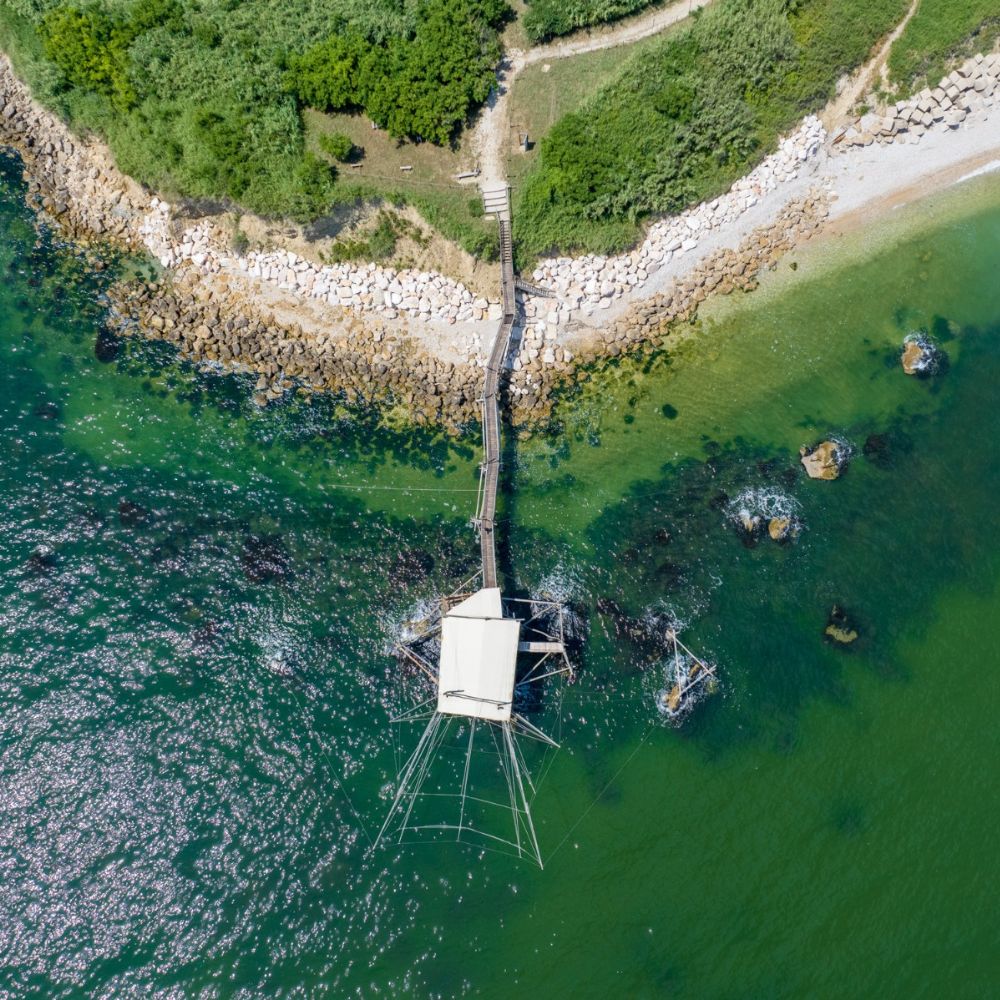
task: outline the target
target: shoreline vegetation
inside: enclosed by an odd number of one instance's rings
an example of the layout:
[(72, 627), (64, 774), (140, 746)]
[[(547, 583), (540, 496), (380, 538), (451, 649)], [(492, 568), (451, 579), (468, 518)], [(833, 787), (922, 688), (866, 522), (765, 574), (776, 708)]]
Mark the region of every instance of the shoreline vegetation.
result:
[[(976, 113), (953, 126), (939, 104), (923, 134), (921, 156), (915, 159), (905, 143), (907, 133), (883, 119), (857, 121), (879, 133), (857, 132), (852, 140), (790, 147), (804, 153), (803, 170), (792, 169), (751, 208), (727, 219), (716, 202), (683, 216), (697, 252), (661, 248), (671, 259), (635, 286), (594, 287), (601, 306), (589, 322), (572, 322), (559, 329), (546, 322), (548, 301), (526, 297), (508, 389), (512, 422), (526, 430), (547, 423), (556, 397), (589, 378), (589, 370), (626, 354), (668, 349), (675, 331), (711, 293), (755, 288), (759, 273), (817, 231), (830, 211), (840, 216), (917, 184), (951, 165), (1000, 155), (995, 119), (988, 117), (1000, 87), (1000, 57), (974, 60), (955, 75)], [(279, 399), (290, 391), (333, 391), (349, 402), (375, 403), (415, 421), (458, 427), (476, 418), (482, 359), (476, 356), (456, 357), (448, 348), (469, 324), (448, 327), (400, 315), (391, 321), (360, 299), (346, 308), (283, 292), (263, 279), (241, 280), (241, 272), (209, 263), (195, 246), (156, 283), (121, 286), (114, 293), (116, 323), (127, 331), (173, 342), (188, 357), (258, 374), (258, 403)], [(6, 66), (0, 66), (0, 140), (21, 149), (32, 203), (55, 217), (68, 232), (140, 247), (150, 218), (167, 209), (132, 180), (121, 175), (100, 143), (76, 144), (65, 126), (36, 105)], [(623, 266), (625, 259), (585, 258), (579, 263), (604, 270)], [(898, 113), (904, 117), (929, 98), (919, 95)], [(178, 229), (166, 216), (167, 235)], [(482, 329), (493, 329), (488, 316)]]
[[(295, 389), (338, 392), (346, 399), (400, 408), (413, 420), (442, 423), (453, 428), (475, 420), (482, 363), (495, 321), (496, 303), (439, 274), (379, 268), (354, 262), (316, 266), (279, 248), (263, 254), (236, 247), (216, 215), (206, 214), (185, 229), (185, 219), (117, 168), (109, 151), (96, 139), (81, 140), (38, 104), (0, 61), (0, 140), (20, 150), (32, 200), (75, 236), (114, 240), (158, 257), (167, 271), (148, 287), (124, 286), (114, 294), (116, 320), (124, 329), (171, 341), (191, 357), (258, 373), (257, 401), (263, 405)], [(508, 389), (512, 422), (525, 427), (545, 424), (556, 395), (587, 378), (587, 368), (628, 353), (661, 350), (677, 322), (689, 319), (709, 293), (753, 289), (760, 271), (819, 229), (824, 219), (887, 198), (953, 164), (999, 150), (995, 116), (1000, 59), (978, 56), (936, 87), (894, 107), (888, 116), (867, 114), (829, 138), (813, 118), (780, 144), (779, 151), (732, 187), (728, 194), (660, 223), (637, 250), (613, 259), (598, 255), (542, 261), (533, 278), (555, 290), (554, 301), (524, 295)], [(760, 9), (771, 21), (757, 25), (776, 51), (782, 47), (780, 5), (765, 2)], [(902, 145), (923, 139), (918, 165)]]
[[(121, 170), (172, 200), (193, 199), (269, 217), (338, 226), (377, 217), (367, 206), (411, 204), (439, 233), (479, 259), (495, 258), (495, 232), (481, 212), (475, 191), (455, 178), (476, 168), (476, 151), (469, 127), (494, 85), (504, 39), (564, 35), (563, 27), (532, 33), (531, 25), (549, 9), (567, 17), (566, 25), (615, 23), (630, 13), (653, 19), (664, 6), (632, 0), (579, 0), (566, 6), (535, 0), (517, 22), (505, 0), (379, 0), (362, 6), (339, 0), (318, 7), (307, 0), (254, 0), (236, 5), (220, 0), (0, 0), (0, 44), (41, 103), (67, 121), (78, 135), (93, 133), (106, 140)], [(840, 76), (855, 69), (907, 11), (908, 0), (714, 0), (673, 31), (638, 48), (623, 46), (620, 68), (544, 134), (531, 137), (537, 148), (524, 155), (514, 219), (521, 264), (554, 252), (619, 252), (639, 239), (645, 221), (715, 196), (775, 147), (779, 135), (832, 97)], [(886, 86), (905, 93), (913, 79), (962, 52), (969, 40), (987, 52), (1000, 26), (987, 0), (925, 0), (892, 52)], [(328, 152), (325, 137), (347, 128), (357, 154), (349, 164)], [(405, 159), (428, 160), (439, 167), (408, 172)], [(367, 119), (380, 126), (365, 143)], [(633, 21), (620, 25), (626, 40)]]

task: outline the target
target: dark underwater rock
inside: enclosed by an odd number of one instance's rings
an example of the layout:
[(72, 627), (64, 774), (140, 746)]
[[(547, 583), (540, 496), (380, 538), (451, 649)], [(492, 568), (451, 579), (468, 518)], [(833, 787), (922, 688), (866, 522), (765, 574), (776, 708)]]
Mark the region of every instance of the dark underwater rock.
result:
[(194, 630), (192, 634), (192, 645), (197, 649), (204, 649), (214, 645), (220, 634), (220, 629), (217, 623), (213, 621), (209, 621)]
[(660, 613), (647, 614), (640, 619), (629, 615), (611, 598), (600, 598), (597, 603), (597, 611), (602, 615), (609, 618), (616, 636), (630, 643), (639, 650), (647, 662), (652, 662), (660, 658), (668, 648), (667, 631), (674, 627), (674, 623), (666, 616)]
[(879, 465), (888, 455), (890, 448), (890, 440), (888, 434), (876, 433), (872, 433), (866, 439), (863, 445), (862, 451), (864, 456)]
[(390, 571), (391, 579), (395, 582), (407, 584), (412, 584), (427, 578), (434, 568), (435, 564), (434, 558), (428, 551), (418, 548), (413, 548), (402, 552), (397, 556)]
[(748, 548), (754, 548), (767, 529), (767, 521), (759, 514), (752, 514), (743, 511), (735, 520), (739, 536), (744, 546)]
[(888, 469), (895, 465), (899, 460), (912, 452), (914, 447), (914, 441), (905, 433), (897, 427), (887, 432), (872, 433), (866, 439), (862, 449), (865, 459), (881, 469)]
[(708, 506), (714, 510), (721, 510), (727, 507), (730, 501), (729, 495), (723, 491), (719, 491), (709, 501)]
[(45, 401), (38, 404), (34, 410), (34, 415), (40, 419), (49, 420), (58, 420), (61, 416), (61, 409), (58, 404), (52, 401)]
[(106, 328), (101, 328), (95, 340), (94, 353), (97, 360), (102, 363), (109, 363), (117, 359), (121, 350), (121, 339)]
[(30, 574), (36, 576), (46, 576), (56, 567), (57, 562), (54, 550), (45, 544), (37, 548), (31, 553), (26, 561), (25, 566)]
[(251, 582), (260, 584), (284, 580), (289, 575), (289, 557), (281, 539), (275, 536), (251, 536), (244, 541), (240, 559), (245, 576)]
[(118, 506), (119, 523), (124, 527), (137, 527), (145, 522), (148, 515), (148, 511), (140, 505), (126, 499), (121, 501)]

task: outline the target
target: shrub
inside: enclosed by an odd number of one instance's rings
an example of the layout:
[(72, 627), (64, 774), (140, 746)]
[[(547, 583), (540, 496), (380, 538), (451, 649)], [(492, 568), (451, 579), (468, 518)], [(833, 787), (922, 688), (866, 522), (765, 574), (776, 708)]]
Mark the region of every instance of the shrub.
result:
[(130, 39), (126, 25), (115, 21), (99, 8), (92, 8), (85, 11), (70, 7), (51, 11), (41, 24), (45, 55), (57, 66), (72, 85), (107, 96), (121, 110), (126, 110), (136, 103), (137, 97), (129, 75), (128, 43)]
[(540, 143), (540, 156), (522, 183), (514, 218), (521, 255), (585, 249), (596, 252), (621, 250), (635, 241), (640, 220), (650, 215), (675, 212), (726, 189), (790, 125), (831, 96), (837, 77), (862, 62), (874, 43), (904, 14), (907, 0), (807, 0), (791, 5), (781, 0), (718, 0), (687, 28), (627, 61), (618, 77), (576, 112), (563, 117)]
[(329, 155), (339, 162), (346, 162), (356, 155), (357, 149), (349, 136), (340, 132), (336, 132), (322, 135), (318, 139), (321, 150)]

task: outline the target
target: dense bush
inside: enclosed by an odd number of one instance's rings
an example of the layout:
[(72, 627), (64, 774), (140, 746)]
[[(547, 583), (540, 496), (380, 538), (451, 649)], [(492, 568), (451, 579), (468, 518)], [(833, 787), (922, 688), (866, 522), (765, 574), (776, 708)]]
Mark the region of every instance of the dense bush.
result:
[(305, 103), (322, 110), (362, 109), (393, 136), (426, 139), (442, 145), (451, 141), (475, 108), (484, 102), (495, 82), (495, 68), (501, 53), (497, 30), (511, 11), (503, 0), (433, 0), (418, 7), (416, 25), (411, 37), (393, 37), (377, 45), (357, 31), (341, 31), (289, 61), (289, 87)]
[(523, 19), (525, 29), (531, 41), (538, 42), (583, 28), (619, 19), (635, 13), (653, 4), (658, 0), (530, 0), (530, 5)]
[(575, 113), (565, 116), (541, 142), (539, 162), (525, 178), (513, 218), (523, 255), (582, 249), (603, 252), (624, 247), (635, 239), (638, 220), (655, 213), (676, 212), (725, 188), (774, 142), (778, 133), (831, 95), (838, 76), (864, 60), (872, 45), (905, 14), (906, 0), (807, 0), (793, 5), (780, 0), (720, 0), (696, 19), (691, 27), (628, 61), (616, 80)]

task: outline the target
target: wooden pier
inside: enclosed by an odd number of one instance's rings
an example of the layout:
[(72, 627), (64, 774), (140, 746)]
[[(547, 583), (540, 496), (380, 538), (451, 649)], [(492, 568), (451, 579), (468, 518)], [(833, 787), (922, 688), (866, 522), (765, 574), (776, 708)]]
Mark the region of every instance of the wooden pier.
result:
[(508, 187), (484, 190), (484, 209), (497, 216), (499, 228), (502, 304), (502, 318), (487, 362), (481, 403), (482, 409), (483, 457), (478, 508), (475, 520), (480, 534), (483, 588), (498, 587), (497, 578), (495, 532), (495, 517), (501, 462), (500, 408), (499, 389), (516, 315), (516, 278), (514, 273)]
[[(376, 842), (388, 837), (402, 844), (411, 836), (447, 837), (461, 841), (474, 835), (481, 846), (504, 849), (543, 864), (530, 812), (535, 788), (516, 738), (524, 737), (554, 749), (559, 745), (525, 716), (527, 686), (573, 676), (565, 645), (564, 613), (561, 604), (546, 597), (503, 597), (498, 581), (495, 521), (501, 466), (500, 386), (515, 323), (517, 279), (514, 272), (508, 187), (483, 188), (484, 210), (497, 216), (500, 245), (502, 316), (485, 368), (482, 405), (483, 460), (480, 469), (480, 486), (474, 523), (481, 537), (481, 586), (476, 590), (473, 577), (447, 596), (421, 621), (407, 623), (408, 636), (396, 646), (400, 662), (417, 668), (437, 689), (438, 693), (396, 716), (397, 723), (426, 721), (427, 728), (398, 776), (396, 792)], [(439, 751), (450, 738), (463, 763), (455, 775), (454, 793), (446, 763), (431, 781), (431, 791), (423, 791)], [(506, 835), (490, 830), (499, 814), (510, 818)], [(493, 759), (497, 770), (492, 775), (480, 773), (486, 759)], [(507, 798), (495, 799), (501, 789)]]

